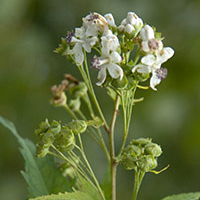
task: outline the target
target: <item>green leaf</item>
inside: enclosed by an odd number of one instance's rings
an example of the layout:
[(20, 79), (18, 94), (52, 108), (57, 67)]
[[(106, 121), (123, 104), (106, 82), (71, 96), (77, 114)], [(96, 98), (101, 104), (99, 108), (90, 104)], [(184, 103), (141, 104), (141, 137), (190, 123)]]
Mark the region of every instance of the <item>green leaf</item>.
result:
[(97, 187), (92, 187), (94, 186), (90, 184), (86, 179), (81, 176), (82, 175), (77, 174), (77, 186), (80, 191), (87, 194), (91, 197), (92, 200), (102, 200), (102, 199), (99, 193), (96, 188)]
[(24, 139), (18, 135), (17, 131), (13, 123), (6, 119), (0, 116), (0, 123), (5, 127), (9, 129), (13, 135), (17, 138), (18, 142), (20, 145), (20, 151), (25, 161), (25, 172), (21, 172), (28, 185), (29, 197), (33, 197), (66, 191), (66, 190), (70, 191), (70, 187), (68, 182), (67, 181), (62, 175), (60, 171), (54, 166), (54, 163), (53, 158), (47, 157), (40, 159), (35, 157), (35, 153), (36, 149), (34, 144), (29, 140), (28, 139)]
[(163, 199), (161, 200), (199, 200), (200, 198), (200, 192), (195, 192), (193, 193), (189, 193), (174, 195), (170, 196)]
[(95, 200), (97, 199), (90, 196), (86, 193), (84, 192), (76, 191), (72, 193), (68, 193), (53, 195), (43, 196), (32, 199), (28, 199), (31, 200)]
[(110, 172), (110, 168), (108, 168), (105, 173), (104, 178), (104, 180), (102, 184), (101, 185), (102, 188), (104, 192), (106, 199), (106, 200), (110, 200), (111, 194), (111, 181)]

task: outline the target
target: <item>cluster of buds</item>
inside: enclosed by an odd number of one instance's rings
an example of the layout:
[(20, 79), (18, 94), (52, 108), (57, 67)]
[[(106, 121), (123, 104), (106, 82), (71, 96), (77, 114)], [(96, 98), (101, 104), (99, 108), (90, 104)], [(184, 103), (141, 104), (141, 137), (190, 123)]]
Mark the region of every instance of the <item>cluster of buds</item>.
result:
[[(82, 26), (74, 31), (68, 33), (65, 39), (62, 39), (62, 43), (56, 50), (56, 52), (65, 56), (79, 66), (83, 64), (86, 53), (90, 53), (93, 49), (99, 54), (94, 56), (91, 62), (91, 68), (98, 70), (98, 79), (97, 86), (106, 86), (110, 83), (113, 87), (113, 80), (117, 79), (118, 81), (122, 81), (125, 88), (130, 86), (129, 80), (134, 79), (138, 81), (146, 81), (151, 75), (150, 82), (150, 87), (154, 90), (158, 90), (154, 87), (159, 84), (167, 75), (167, 69), (160, 66), (174, 55), (174, 50), (169, 47), (164, 47), (162, 41), (161, 34), (156, 32), (150, 25), (144, 24), (142, 19), (133, 12), (128, 12), (127, 17), (123, 19), (119, 26), (116, 25), (113, 15), (109, 13), (103, 16), (97, 13), (91, 13), (82, 19)], [(131, 53), (136, 45), (138, 49), (137, 53), (134, 57)]]
[(86, 84), (83, 82), (79, 82), (79, 80), (78, 80), (71, 75), (69, 74), (65, 74), (65, 78), (57, 87), (56, 85), (52, 86), (51, 91), (53, 95), (53, 98), (50, 103), (56, 106), (62, 106), (66, 104), (67, 104), (67, 99), (66, 92), (67, 90), (70, 94), (71, 99), (69, 101), (69, 105), (72, 110), (75, 111), (79, 110), (81, 105), (81, 98), (87, 98), (87, 89), (88, 91)]
[(87, 123), (83, 120), (74, 120), (68, 124), (63, 126), (57, 121), (54, 120), (51, 124), (47, 119), (45, 121), (41, 123), (39, 129), (35, 129), (35, 134), (38, 136), (39, 140), (36, 146), (37, 147), (37, 151), (36, 153), (39, 158), (44, 157), (49, 153), (49, 149), (53, 144), (59, 151), (63, 152), (70, 151), (74, 148), (75, 144), (75, 134), (79, 134), (85, 132), (87, 128)]
[(147, 138), (139, 138), (141, 139), (133, 140), (129, 143), (129, 144), (124, 150), (120, 159), (121, 161), (121, 165), (127, 170), (135, 170), (136, 172), (141, 171), (145, 172), (149, 172), (152, 170), (157, 167), (157, 159), (162, 153), (161, 147), (158, 145), (154, 143), (152, 143), (151, 139)]

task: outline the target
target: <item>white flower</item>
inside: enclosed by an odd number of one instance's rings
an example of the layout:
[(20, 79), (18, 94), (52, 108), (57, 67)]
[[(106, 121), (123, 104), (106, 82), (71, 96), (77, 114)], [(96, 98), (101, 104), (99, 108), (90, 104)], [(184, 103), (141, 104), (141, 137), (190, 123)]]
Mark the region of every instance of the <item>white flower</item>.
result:
[(99, 70), (98, 76), (99, 82), (96, 84), (99, 86), (103, 84), (107, 76), (107, 69), (111, 77), (115, 79), (120, 78), (120, 81), (123, 77), (123, 71), (121, 67), (117, 64), (115, 63), (120, 63), (122, 60), (120, 55), (115, 51), (112, 51), (114, 52), (108, 54), (104, 54), (100, 57), (94, 57), (91, 63), (92, 67)]
[(87, 30), (85, 31), (95, 34), (96, 37), (98, 35), (98, 31), (103, 32), (107, 30), (108, 28), (108, 23), (106, 19), (101, 15), (97, 13), (90, 13), (90, 14), (83, 18), (82, 19), (83, 23), (83, 27)]
[(117, 49), (120, 45), (118, 38), (116, 35), (112, 34), (112, 31), (109, 30), (106, 34), (107, 35), (103, 35), (101, 38), (102, 53), (105, 55), (111, 54), (110, 53), (110, 51), (116, 51)]
[(74, 57), (77, 64), (80, 65), (83, 63), (84, 57), (83, 48), (84, 48), (86, 52), (90, 53), (91, 51), (91, 47), (95, 45), (98, 40), (99, 39), (95, 36), (89, 35), (92, 33), (90, 32), (86, 32), (84, 27), (80, 27), (82, 28), (76, 28), (75, 31), (75, 37), (73, 36), (71, 40), (71, 43), (75, 43), (75, 44), (71, 52), (71, 54), (74, 54)]
[(124, 31), (130, 34), (134, 33), (136, 30), (136, 33), (138, 33), (143, 25), (143, 23), (142, 19), (137, 16), (134, 12), (128, 12), (127, 16), (121, 23), (119, 27), (118, 26), (119, 31)]
[(150, 53), (154, 52), (158, 50), (158, 51), (162, 50), (163, 46), (163, 45), (162, 41), (155, 39), (154, 32), (154, 30), (149, 25), (145, 25), (140, 31), (140, 35), (142, 40), (143, 40), (141, 44), (141, 48), (144, 52), (149, 53)]
[(149, 54), (145, 56), (141, 59), (141, 64), (136, 65), (132, 70), (133, 74), (136, 70), (139, 73), (145, 73), (147, 74), (152, 73), (152, 76), (150, 80), (150, 87), (154, 90), (158, 90), (154, 87), (159, 84), (162, 79), (166, 77), (160, 73), (163, 72), (163, 71), (161, 67), (162, 63), (166, 62), (167, 60), (173, 56), (174, 52), (174, 50), (173, 49), (169, 47), (166, 47), (161, 50), (162, 51), (158, 51), (157, 50), (156, 55)]
[(110, 13), (109, 13), (105, 15), (104, 16), (108, 23), (111, 27), (116, 27), (115, 21), (112, 14)]

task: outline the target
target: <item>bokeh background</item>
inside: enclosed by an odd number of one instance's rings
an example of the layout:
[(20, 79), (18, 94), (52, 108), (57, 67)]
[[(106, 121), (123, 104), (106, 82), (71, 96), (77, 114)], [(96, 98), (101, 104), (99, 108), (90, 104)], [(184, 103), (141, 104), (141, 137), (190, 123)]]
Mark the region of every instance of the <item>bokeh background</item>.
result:
[[(114, 15), (117, 25), (125, 18), (128, 11), (134, 11), (147, 23), (154, 26), (166, 36), (163, 44), (175, 48), (175, 56), (163, 65), (169, 69), (168, 78), (158, 86), (158, 92), (150, 91), (137, 91), (137, 97), (144, 97), (146, 101), (136, 104), (134, 109), (129, 139), (140, 137), (152, 137), (154, 141), (162, 146), (164, 152), (159, 161), (159, 170), (170, 163), (170, 169), (158, 175), (147, 174), (143, 182), (138, 200), (158, 200), (163, 197), (170, 194), (194, 191), (200, 191), (200, 23), (200, 0), (194, 0), (105, 0), (58, 0), (0, 0), (0, 114), (14, 122), (21, 136), (37, 141), (33, 132), (40, 122), (46, 118), (66, 121), (70, 119), (63, 110), (51, 107), (48, 100), (51, 98), (50, 87), (63, 79), (63, 73), (71, 73), (80, 79), (79, 71), (62, 57), (52, 52), (58, 46), (61, 37), (65, 36), (67, 30), (70, 30), (81, 25), (81, 18), (93, 10), (103, 14), (110, 12)], [(20, 173), (23, 168), (23, 160), (18, 150), (18, 145), (15, 139), (5, 128), (0, 127), (0, 198), (5, 200), (26, 199), (26, 185)], [(105, 157), (99, 151), (98, 147), (86, 136), (84, 141), (90, 160), (100, 179), (102, 179), (105, 165)], [(122, 170), (119, 166), (118, 187), (118, 199), (129, 199), (132, 191), (133, 173)], [(95, 87), (104, 111), (108, 111), (112, 107), (113, 103), (109, 97), (104, 97), (106, 91)], [(116, 142), (120, 141), (122, 132), (118, 128)], [(94, 84), (96, 81), (96, 72), (92, 72)], [(118, 127), (122, 126), (122, 122), (118, 120)], [(106, 118), (110, 117), (111, 113), (106, 113)]]

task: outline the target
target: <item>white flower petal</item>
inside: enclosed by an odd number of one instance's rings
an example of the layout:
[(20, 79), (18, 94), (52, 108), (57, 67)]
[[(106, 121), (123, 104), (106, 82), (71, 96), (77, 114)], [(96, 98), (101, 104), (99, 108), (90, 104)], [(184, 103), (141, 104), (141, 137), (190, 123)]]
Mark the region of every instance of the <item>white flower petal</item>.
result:
[(141, 59), (141, 62), (146, 65), (151, 66), (155, 63), (156, 59), (154, 55), (150, 54), (149, 54), (145, 56)]
[(148, 43), (148, 39), (147, 41), (143, 41), (141, 44), (141, 49), (145, 52), (147, 53), (151, 51), (150, 50)]
[(81, 65), (82, 64), (84, 59), (84, 55), (82, 49), (82, 44), (76, 43), (72, 50), (74, 53), (75, 60), (78, 65)]
[(156, 91), (157, 89), (154, 87), (157, 85), (161, 82), (161, 79), (158, 78), (156, 73), (155, 70), (152, 74), (152, 76), (150, 80), (150, 87), (154, 90)]
[(109, 54), (110, 51), (115, 51), (119, 46), (119, 41), (117, 37), (117, 35), (116, 37), (113, 33), (112, 35), (102, 36), (101, 38), (102, 52), (106, 52), (104, 53)]
[(126, 32), (130, 34), (134, 32), (135, 30), (134, 26), (130, 24), (127, 24), (125, 27), (125, 32)]
[(164, 49), (158, 52), (156, 52), (157, 57), (156, 62), (156, 63), (161, 65), (161, 64), (165, 62), (170, 58), (173, 56), (174, 52), (174, 50), (173, 49), (169, 47), (164, 47), (166, 48), (162, 48)]
[(123, 72), (122, 68), (118, 65), (114, 63), (110, 63), (106, 65), (108, 70), (111, 77), (115, 79), (119, 77), (120, 77), (121, 80), (123, 77)]
[(125, 25), (120, 24), (122, 25), (118, 26), (118, 30), (121, 32), (125, 29)]
[(115, 51), (111, 53), (110, 56), (110, 61), (114, 63), (120, 63), (122, 60), (120, 55), (118, 54), (120, 53), (118, 53)]
[(75, 28), (75, 36), (79, 38), (83, 38), (85, 34), (85, 30), (82, 26), (81, 28)]
[(133, 73), (136, 71), (140, 73), (142, 73), (149, 74), (151, 71), (150, 67), (142, 64), (140, 64), (136, 65), (132, 70), (132, 74)]
[(104, 66), (102, 66), (98, 74), (98, 77), (97, 77), (99, 81), (100, 82), (98, 82), (95, 84), (99, 86), (102, 85), (106, 78), (106, 67)]
[(154, 38), (154, 32), (152, 28), (153, 27), (148, 26), (150, 25), (146, 25), (141, 29), (140, 33), (142, 40), (146, 41), (147, 40), (153, 38)]
[(174, 54), (174, 50), (170, 47), (165, 47), (164, 49), (165, 53), (166, 51), (168, 55), (168, 59), (171, 58)]
[(126, 22), (131, 24), (132, 25), (136, 25), (138, 17), (134, 12), (128, 12), (126, 20)]
[(111, 27), (116, 27), (115, 21), (113, 15), (110, 13), (109, 13), (105, 15), (104, 16), (108, 23)]
[(124, 26), (128, 23), (127, 22), (126, 18), (122, 20), (121, 25), (125, 25)]
[(87, 53), (90, 53), (91, 51), (91, 47), (89, 42), (85, 42), (83, 45), (83, 47)]

